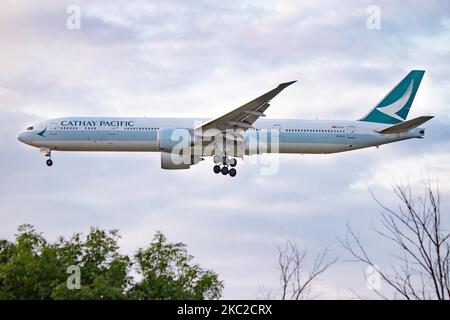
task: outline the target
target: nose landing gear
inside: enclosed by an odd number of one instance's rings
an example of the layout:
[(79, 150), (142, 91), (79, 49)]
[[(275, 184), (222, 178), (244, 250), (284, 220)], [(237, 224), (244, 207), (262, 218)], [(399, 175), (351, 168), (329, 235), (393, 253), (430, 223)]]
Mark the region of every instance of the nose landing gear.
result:
[(45, 148), (41, 148), (40, 150), (43, 155), (48, 158), (46, 161), (47, 166), (51, 167), (53, 165), (53, 161), (51, 159), (51, 149)]

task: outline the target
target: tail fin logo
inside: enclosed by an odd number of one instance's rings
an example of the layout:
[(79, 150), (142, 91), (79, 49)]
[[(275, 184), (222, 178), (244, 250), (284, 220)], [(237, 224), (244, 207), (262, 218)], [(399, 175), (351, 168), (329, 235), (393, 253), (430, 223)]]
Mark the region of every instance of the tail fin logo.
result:
[(389, 124), (396, 124), (405, 121), (407, 117), (422, 79), (425, 71), (421, 70), (412, 70), (378, 103), (375, 106), (367, 115), (359, 121), (364, 121)]
[(382, 107), (378, 107), (377, 110), (391, 117), (401, 121), (404, 121), (405, 119), (399, 116), (397, 113), (405, 107), (409, 100), (413, 92), (414, 84), (414, 79), (412, 79), (412, 80), (406, 91), (404, 93), (399, 99), (392, 103), (388, 105)]

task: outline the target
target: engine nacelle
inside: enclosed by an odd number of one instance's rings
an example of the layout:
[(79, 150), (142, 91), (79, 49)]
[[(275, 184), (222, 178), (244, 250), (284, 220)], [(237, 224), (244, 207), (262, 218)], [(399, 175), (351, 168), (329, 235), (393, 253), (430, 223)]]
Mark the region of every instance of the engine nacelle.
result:
[(201, 155), (194, 155), (195, 138), (193, 129), (179, 128), (163, 128), (158, 131), (158, 139), (157, 137), (159, 151), (161, 152), (161, 168), (174, 170), (181, 169), (189, 169), (191, 165), (197, 164), (198, 162), (202, 160)]
[(180, 153), (180, 150), (184, 148), (192, 148), (194, 145), (194, 133), (192, 129), (178, 128), (163, 128), (158, 131), (157, 140), (159, 151), (163, 152), (172, 153), (173, 151), (176, 153)]
[(161, 152), (161, 169), (176, 170), (189, 169), (191, 165), (195, 165), (203, 159), (199, 156), (189, 155), (183, 155), (172, 153)]

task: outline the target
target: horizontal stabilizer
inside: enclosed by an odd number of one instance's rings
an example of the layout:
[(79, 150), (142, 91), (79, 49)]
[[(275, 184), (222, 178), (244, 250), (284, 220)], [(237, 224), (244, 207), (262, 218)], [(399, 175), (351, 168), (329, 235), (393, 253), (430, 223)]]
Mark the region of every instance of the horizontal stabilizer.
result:
[(383, 134), (391, 134), (396, 133), (405, 132), (417, 127), (433, 118), (433, 116), (421, 116), (416, 118), (402, 122), (398, 124), (393, 125), (376, 132)]

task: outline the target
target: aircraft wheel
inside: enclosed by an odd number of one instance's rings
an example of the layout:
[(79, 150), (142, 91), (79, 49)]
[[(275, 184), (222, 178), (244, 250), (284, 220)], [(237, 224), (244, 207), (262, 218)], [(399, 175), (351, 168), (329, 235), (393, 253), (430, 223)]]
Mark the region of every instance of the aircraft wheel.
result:
[(221, 169), (219, 165), (215, 165), (213, 168), (214, 173), (218, 174), (219, 173), (221, 172)]
[(53, 161), (50, 159), (46, 160), (47, 167), (48, 165), (49, 167), (53, 165)]
[(230, 166), (233, 167), (235, 167), (237, 164), (237, 159), (235, 158), (231, 158), (229, 162), (230, 162)]
[(213, 158), (213, 162), (216, 164), (218, 164), (222, 162), (222, 157), (217, 155), (214, 155)]
[(232, 177), (236, 176), (237, 172), (236, 169), (233, 168), (229, 170), (229, 175)]
[(228, 168), (229, 167), (224, 166), (223, 168), (222, 166), (221, 172), (223, 175), (227, 175), (229, 171)]

